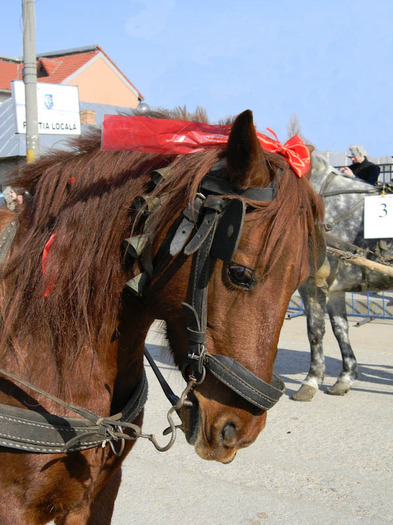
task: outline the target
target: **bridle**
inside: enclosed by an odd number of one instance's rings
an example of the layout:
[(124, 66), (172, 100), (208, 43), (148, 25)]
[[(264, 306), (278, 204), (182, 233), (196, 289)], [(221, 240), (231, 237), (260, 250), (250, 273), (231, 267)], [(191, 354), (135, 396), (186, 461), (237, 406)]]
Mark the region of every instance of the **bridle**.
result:
[[(0, 446), (26, 452), (43, 453), (65, 453), (83, 450), (109, 444), (115, 456), (123, 453), (125, 441), (146, 438), (151, 441), (157, 450), (166, 451), (174, 444), (176, 437), (176, 426), (171, 415), (182, 407), (192, 404), (187, 397), (194, 387), (204, 381), (207, 371), (253, 406), (263, 410), (268, 410), (277, 403), (285, 388), (283, 381), (273, 374), (271, 384), (260, 379), (234, 359), (228, 356), (209, 353), (206, 346), (207, 304), (211, 260), (215, 258), (228, 263), (232, 260), (241, 236), (246, 210), (246, 201), (268, 202), (275, 198), (277, 191), (273, 182), (268, 187), (240, 190), (221, 177), (225, 168), (222, 161), (216, 163), (202, 181), (194, 202), (185, 208), (177, 226), (158, 251), (157, 258), (168, 252), (172, 258), (182, 251), (187, 256), (193, 255), (194, 260), (191, 284), (190, 302), (182, 304), (187, 320), (187, 357), (183, 365), (183, 374), (188, 384), (179, 398), (174, 394), (146, 349), (145, 353), (172, 406), (167, 414), (169, 426), (170, 439), (166, 446), (160, 445), (154, 435), (143, 433), (140, 427), (132, 422), (142, 410), (147, 398), (147, 381), (145, 372), (131, 397), (120, 413), (111, 416), (102, 417), (80, 406), (68, 403), (0, 368), (1, 375), (47, 398), (80, 416), (75, 418), (46, 414), (23, 408), (0, 404)], [(144, 271), (126, 283), (125, 289), (139, 296), (143, 295), (143, 289), (148, 283), (154, 262), (147, 257), (142, 234), (137, 239), (129, 238), (123, 243), (126, 250), (135, 259), (140, 257)], [(17, 230), (17, 225), (14, 220), (1, 236), (0, 261), (4, 260)], [(170, 167), (152, 173), (152, 179), (155, 185)], [(159, 205), (159, 201), (153, 198), (153, 203), (145, 198), (135, 200), (145, 204), (147, 208)]]
[[(285, 386), (281, 379), (273, 374), (271, 384), (263, 381), (230, 356), (209, 353), (206, 344), (208, 289), (211, 261), (218, 258), (228, 264), (233, 260), (242, 232), (246, 211), (246, 201), (268, 202), (274, 199), (277, 192), (274, 182), (266, 187), (238, 190), (234, 185), (222, 178), (226, 170), (224, 161), (219, 161), (212, 168), (202, 181), (194, 202), (186, 207), (179, 220), (177, 228), (164, 240), (163, 245), (169, 247), (167, 251), (173, 258), (181, 252), (186, 256), (194, 256), (191, 279), (189, 302), (182, 303), (187, 322), (187, 357), (183, 364), (182, 371), (186, 381), (198, 384), (204, 381), (207, 371), (211, 372), (217, 379), (258, 409), (267, 410), (275, 405), (284, 392)], [(170, 391), (168, 398), (172, 404), (178, 403), (178, 398)], [(134, 280), (128, 283), (128, 288), (135, 291)], [(157, 170), (151, 178), (157, 182)], [(138, 288), (137, 294), (143, 295), (143, 289)], [(161, 384), (165, 383), (161, 375), (159, 379)], [(161, 258), (164, 250), (159, 249), (159, 253)], [(163, 175), (167, 175), (169, 169), (165, 169)], [(146, 285), (149, 280), (145, 278)]]

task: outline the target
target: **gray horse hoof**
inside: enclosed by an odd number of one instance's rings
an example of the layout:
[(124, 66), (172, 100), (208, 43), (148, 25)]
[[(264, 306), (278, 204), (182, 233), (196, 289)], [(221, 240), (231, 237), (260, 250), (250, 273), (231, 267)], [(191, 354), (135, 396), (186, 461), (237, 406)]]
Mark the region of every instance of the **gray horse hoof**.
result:
[(317, 390), (317, 388), (307, 384), (302, 384), (298, 391), (294, 394), (291, 397), (292, 400), (298, 401), (307, 402), (311, 401), (315, 394)]
[(337, 381), (334, 385), (326, 390), (326, 393), (330, 395), (342, 396), (346, 394), (350, 389), (351, 388), (351, 384), (347, 382), (343, 382)]

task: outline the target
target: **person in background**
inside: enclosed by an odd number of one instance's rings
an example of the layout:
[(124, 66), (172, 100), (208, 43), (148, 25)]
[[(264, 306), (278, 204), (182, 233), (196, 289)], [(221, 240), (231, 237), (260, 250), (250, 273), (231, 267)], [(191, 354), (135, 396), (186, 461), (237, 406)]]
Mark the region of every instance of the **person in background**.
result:
[(22, 210), (24, 205), (24, 200), (26, 192), (22, 188), (16, 187), (8, 187), (7, 190), (8, 190), (6, 198), (7, 202), (7, 207), (9, 210), (17, 212)]
[(348, 156), (352, 161), (352, 165), (348, 167), (341, 168), (341, 172), (353, 177), (355, 176), (372, 185), (376, 185), (380, 172), (380, 168), (378, 166), (367, 159), (366, 152), (363, 146), (359, 145), (354, 145), (349, 147), (350, 152)]

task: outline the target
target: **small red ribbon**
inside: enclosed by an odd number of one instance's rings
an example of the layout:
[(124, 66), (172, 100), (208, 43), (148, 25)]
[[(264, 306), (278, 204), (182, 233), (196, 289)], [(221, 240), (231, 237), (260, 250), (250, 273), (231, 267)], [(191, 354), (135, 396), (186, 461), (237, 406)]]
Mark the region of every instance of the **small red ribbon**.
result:
[[(45, 279), (46, 271), (46, 260), (50, 249), (53, 243), (54, 239), (56, 235), (56, 232), (51, 235), (51, 236), (45, 245), (43, 252), (42, 259), (42, 272)], [(55, 284), (55, 280), (52, 280), (47, 286), (45, 289), (44, 293), (44, 297), (48, 297), (50, 294)]]
[[(199, 122), (167, 119), (156, 119), (140, 116), (131, 117), (112, 115), (104, 115), (102, 149), (119, 151), (124, 150), (161, 154), (187, 154), (218, 147), (223, 146), (227, 143), (231, 128), (230, 126), (211, 125)], [(258, 132), (257, 136), (264, 150), (282, 155), (286, 160), (298, 177), (302, 177), (310, 169), (310, 152), (300, 137), (296, 135), (289, 140), (283, 145), (278, 141), (275, 133), (268, 129), (274, 136), (275, 140)]]

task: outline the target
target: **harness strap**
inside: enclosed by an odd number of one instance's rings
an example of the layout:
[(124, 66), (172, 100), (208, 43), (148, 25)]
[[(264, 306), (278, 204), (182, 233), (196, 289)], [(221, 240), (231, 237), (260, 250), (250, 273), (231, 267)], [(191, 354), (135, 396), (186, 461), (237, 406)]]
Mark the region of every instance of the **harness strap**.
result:
[(271, 384), (268, 383), (259, 378), (234, 359), (228, 356), (208, 353), (203, 345), (202, 352), (200, 349), (205, 342), (205, 332), (201, 331), (200, 323), (196, 310), (189, 304), (183, 302), (183, 307), (187, 317), (187, 336), (189, 344), (189, 350), (188, 363), (198, 367), (198, 373), (201, 374), (201, 370), (204, 365), (216, 378), (232, 390), (255, 406), (264, 410), (268, 410), (276, 404), (285, 391), (285, 385), (281, 379), (273, 374)]
[[(225, 160), (215, 164), (199, 185), (202, 193), (197, 193), (194, 202), (188, 204), (177, 224), (167, 235), (156, 256), (156, 260), (167, 254), (175, 256), (182, 250), (186, 256), (194, 254), (192, 278), (190, 285), (190, 304), (182, 303), (186, 318), (188, 353), (182, 372), (186, 379), (191, 367), (191, 378), (198, 381), (197, 376), (204, 378), (206, 369), (211, 371), (214, 376), (254, 406), (268, 411), (279, 399), (284, 391), (284, 383), (277, 377), (273, 375), (271, 386), (260, 379), (230, 357), (208, 353), (206, 347), (207, 309), (211, 258), (220, 259), (228, 264), (233, 257), (240, 239), (246, 212), (245, 199), (263, 202), (272, 201), (276, 195), (277, 190), (273, 181), (268, 187), (239, 190), (231, 183), (221, 177)], [(145, 354), (163, 389), (165, 394), (174, 407), (178, 399), (167, 384), (147, 350)], [(195, 229), (194, 234), (186, 245), (187, 240)], [(222, 198), (227, 196), (236, 198)]]
[(324, 197), (328, 197), (341, 195), (346, 194), (379, 194), (379, 193), (378, 189), (371, 188), (366, 190), (362, 189), (341, 190), (326, 192), (322, 194), (320, 192), (320, 196), (324, 198)]
[[(140, 413), (147, 399), (148, 386), (145, 371), (131, 398), (119, 413), (106, 417), (102, 417), (89, 410), (74, 404), (70, 404), (40, 389), (4, 370), (0, 369), (1, 374), (26, 387), (33, 391), (41, 394), (62, 406), (82, 416), (78, 418), (63, 417), (47, 413), (41, 413), (28, 409), (0, 404), (0, 446), (33, 452), (44, 453), (63, 453), (88, 449), (123, 439), (136, 439), (140, 433), (140, 428), (131, 423)], [(133, 431), (134, 435), (124, 434), (121, 428), (127, 428)]]
[(342, 239), (326, 231), (325, 236), (327, 246), (340, 250), (344, 250), (348, 252), (348, 251), (354, 254), (360, 254), (366, 257), (368, 250), (362, 248), (356, 245)]
[[(236, 195), (248, 199), (258, 201), (269, 201), (273, 200), (277, 193), (277, 189), (271, 184), (266, 187), (254, 188), (250, 188), (243, 190), (238, 189), (228, 181), (209, 174), (203, 178), (201, 185), (202, 189), (214, 194), (221, 195)], [(214, 170), (210, 173), (216, 173)]]
[(332, 230), (337, 224), (349, 217), (356, 211), (362, 207), (364, 206), (363, 200), (361, 200), (357, 203), (351, 208), (341, 215), (337, 217), (333, 220), (325, 224), (325, 230), (328, 231)]
[[(194, 263), (194, 275), (191, 288), (191, 304), (182, 303), (187, 320), (188, 357), (185, 367), (191, 366), (192, 370), (200, 375), (204, 367), (208, 370), (221, 382), (256, 407), (267, 410), (274, 406), (282, 395), (285, 389), (285, 385), (277, 376), (273, 376), (271, 385), (260, 379), (231, 357), (227, 356), (208, 353), (206, 349), (207, 296), (210, 273), (211, 249), (217, 224), (223, 219), (219, 214), (222, 208), (220, 204), (222, 200), (212, 198), (211, 205), (202, 207), (205, 213), (199, 229), (185, 249), (185, 253), (192, 253), (196, 251)], [(236, 220), (239, 230), (236, 237), (240, 236), (244, 218), (244, 210), (240, 214), (236, 213)], [(236, 201), (230, 200), (229, 203), (236, 204)]]
[(171, 256), (177, 255), (183, 248), (191, 233), (195, 226), (198, 219), (201, 207), (203, 203), (204, 197), (203, 195), (197, 195), (192, 206), (190, 202), (186, 207), (183, 212), (183, 216), (170, 244), (169, 252)]
[(174, 393), (169, 385), (163, 376), (150, 353), (145, 346), (144, 353), (156, 377), (159, 382), (162, 389), (167, 398), (174, 407), (176, 405), (180, 398)]
[(215, 228), (217, 224), (217, 217), (222, 208), (222, 200), (217, 201), (217, 199), (210, 206), (208, 200), (204, 207), (204, 214), (202, 222), (196, 233), (185, 247), (184, 250), (185, 255), (190, 255), (194, 253), (198, 250), (202, 250), (202, 248), (205, 244), (206, 257), (209, 252)]

